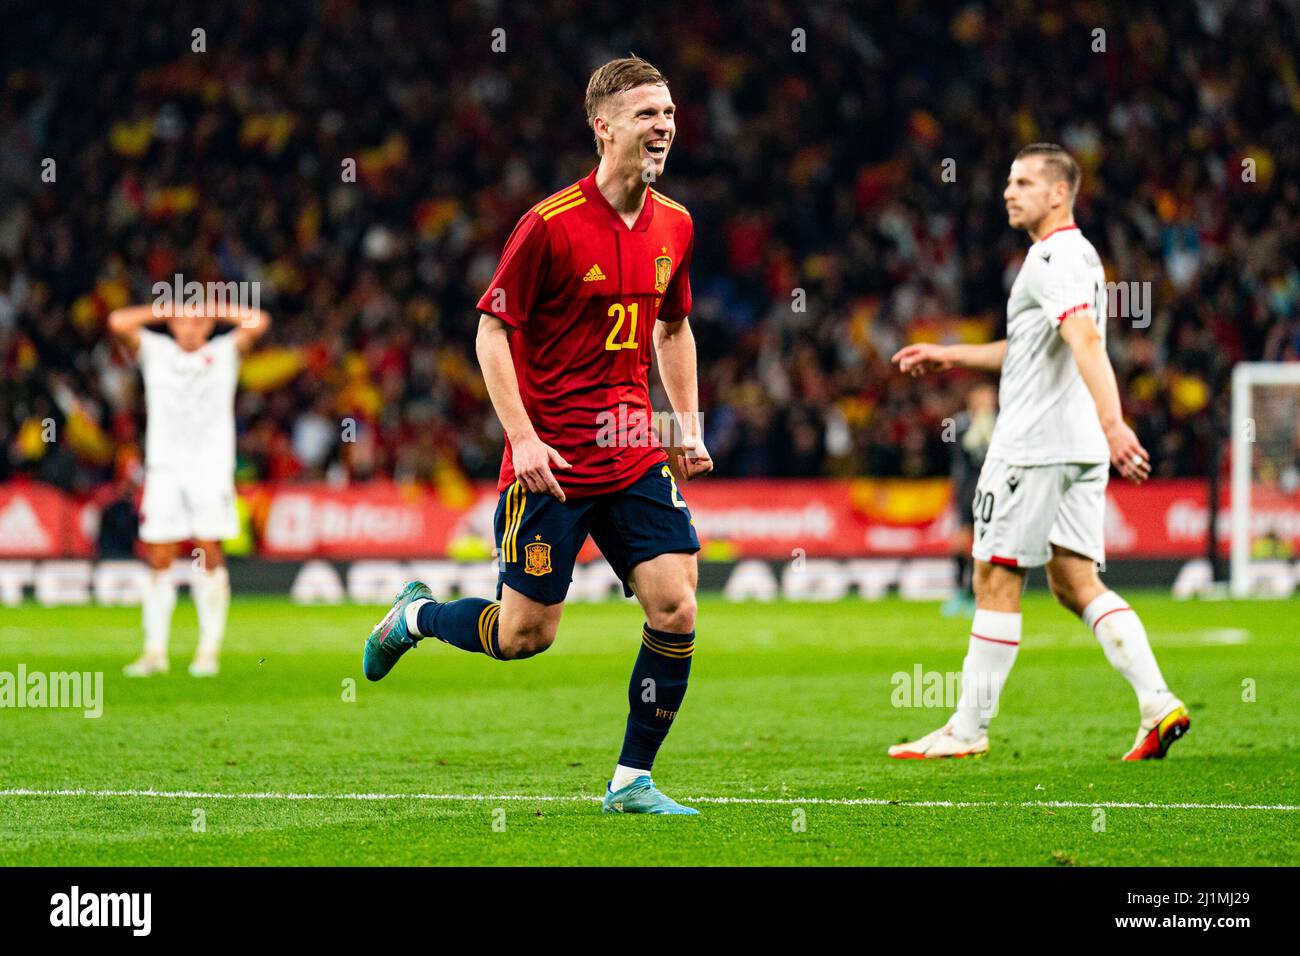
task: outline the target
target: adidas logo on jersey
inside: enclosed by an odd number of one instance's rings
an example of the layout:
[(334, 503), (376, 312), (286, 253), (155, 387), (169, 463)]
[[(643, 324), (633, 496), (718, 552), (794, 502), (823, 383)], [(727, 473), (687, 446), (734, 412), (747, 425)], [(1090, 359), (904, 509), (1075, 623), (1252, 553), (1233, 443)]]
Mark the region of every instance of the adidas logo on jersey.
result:
[(583, 278), (583, 282), (590, 282), (603, 281), (607, 278), (598, 265), (594, 264)]

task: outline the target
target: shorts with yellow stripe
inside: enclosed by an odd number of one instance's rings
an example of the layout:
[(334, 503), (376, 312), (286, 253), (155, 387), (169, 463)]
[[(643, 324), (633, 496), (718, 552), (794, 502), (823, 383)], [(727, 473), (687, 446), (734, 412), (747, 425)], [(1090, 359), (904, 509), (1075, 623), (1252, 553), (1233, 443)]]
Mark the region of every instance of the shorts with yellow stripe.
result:
[(693, 520), (665, 462), (653, 466), (629, 487), (613, 492), (561, 501), (548, 494), (530, 492), (517, 480), (501, 493), (494, 521), (495, 537), (498, 550), (498, 601), (504, 585), (542, 604), (556, 604), (565, 601), (579, 553), (589, 534), (621, 581), (626, 595), (631, 597), (630, 576), (636, 565), (664, 553), (696, 553), (700, 547)]

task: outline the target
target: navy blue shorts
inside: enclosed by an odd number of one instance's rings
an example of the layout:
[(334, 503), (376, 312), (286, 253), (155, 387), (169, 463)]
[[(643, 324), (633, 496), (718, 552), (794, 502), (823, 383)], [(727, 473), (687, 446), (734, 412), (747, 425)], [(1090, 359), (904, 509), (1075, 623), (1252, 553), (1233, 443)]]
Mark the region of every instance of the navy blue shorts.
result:
[(504, 584), (533, 600), (550, 605), (565, 601), (578, 554), (590, 534), (631, 597), (630, 574), (635, 565), (665, 553), (696, 553), (700, 546), (691, 516), (666, 463), (656, 464), (633, 484), (623, 490), (560, 502), (550, 494), (529, 492), (518, 480), (501, 494), (494, 521), (496, 543), (499, 551), (498, 601)]

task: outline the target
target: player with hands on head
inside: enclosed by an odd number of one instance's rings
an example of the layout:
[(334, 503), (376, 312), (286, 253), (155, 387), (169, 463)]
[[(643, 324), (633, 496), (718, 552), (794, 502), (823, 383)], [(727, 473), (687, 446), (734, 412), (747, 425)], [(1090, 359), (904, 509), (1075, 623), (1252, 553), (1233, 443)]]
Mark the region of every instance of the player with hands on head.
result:
[[(169, 302), (116, 309), (108, 316), (108, 329), (116, 342), (138, 359), (146, 393), (145, 475), (140, 532), (150, 570), (141, 600), (145, 644), (142, 656), (124, 668), (126, 676), (141, 677), (169, 671), (168, 643), (177, 590), (170, 571), (182, 542), (192, 541), (196, 558), (192, 589), (199, 617), (200, 641), (189, 671), (194, 677), (216, 676), (230, 601), (229, 578), (221, 542), (238, 536), (239, 526), (235, 505), (235, 405), (240, 359), (269, 328), (270, 316), (263, 310), (217, 301), (197, 308)], [(149, 327), (165, 323), (169, 335)], [(213, 335), (218, 326), (232, 326), (226, 333)]]

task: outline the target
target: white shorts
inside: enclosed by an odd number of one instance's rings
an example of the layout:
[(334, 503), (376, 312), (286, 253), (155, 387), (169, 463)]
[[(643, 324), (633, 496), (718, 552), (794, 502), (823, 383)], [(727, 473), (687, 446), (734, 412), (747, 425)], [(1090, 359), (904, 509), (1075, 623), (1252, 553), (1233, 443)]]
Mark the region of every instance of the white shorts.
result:
[(222, 541), (236, 537), (239, 532), (233, 477), (221, 482), (181, 475), (154, 472), (146, 475), (141, 511), (140, 540), (150, 543), (163, 543), (189, 540)]
[(982, 467), (974, 501), (974, 541), (971, 553), (976, 560), (1016, 567), (1042, 567), (1051, 557), (1053, 544), (1082, 555), (1104, 565), (1105, 492), (1109, 473), (1109, 464), (1053, 464), (1033, 466), (1011, 465), (1000, 459), (987, 459)]

